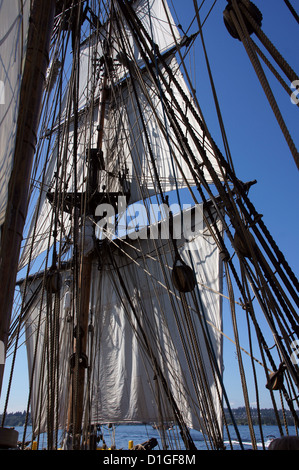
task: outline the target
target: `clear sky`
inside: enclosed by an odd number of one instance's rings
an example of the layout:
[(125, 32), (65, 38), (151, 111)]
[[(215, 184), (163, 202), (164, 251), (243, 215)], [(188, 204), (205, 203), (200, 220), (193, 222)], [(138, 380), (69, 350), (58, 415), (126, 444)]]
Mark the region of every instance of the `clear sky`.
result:
[[(298, 250), (299, 214), (298, 181), (298, 171), (291, 154), (243, 46), (240, 42), (229, 35), (223, 23), (222, 15), (227, 0), (218, 0), (203, 29), (208, 54), (226, 131), (237, 176), (244, 181), (257, 180), (257, 184), (250, 190), (250, 197), (258, 212), (262, 213), (264, 221), (295, 273), (298, 273), (299, 261)], [(254, 0), (255, 5), (263, 12), (263, 30), (296, 72), (299, 73), (299, 27), (282, 0)], [(214, 104), (205, 64), (201, 50), (199, 37), (191, 60), (193, 69), (196, 60), (195, 72), (197, 96), (210, 131), (220, 148), (223, 148)], [(299, 111), (275, 79), (269, 75), (269, 79), (293, 139), (299, 149)], [(26, 409), (27, 370), (25, 360), (19, 360), (17, 364), (16, 377), (13, 384), (13, 391), (8, 409), (10, 412)], [(193, 0), (172, 0), (173, 5), (183, 27), (187, 28), (193, 12)], [(241, 391), (228, 365), (225, 370), (226, 385), (233, 406), (242, 405)], [(236, 360), (230, 345), (225, 350), (225, 360), (232, 361)], [(206, 8), (201, 11), (202, 21), (213, 2), (209, 0)], [(262, 407), (272, 406), (262, 397)], [(0, 410), (3, 410), (3, 399), (1, 399)]]

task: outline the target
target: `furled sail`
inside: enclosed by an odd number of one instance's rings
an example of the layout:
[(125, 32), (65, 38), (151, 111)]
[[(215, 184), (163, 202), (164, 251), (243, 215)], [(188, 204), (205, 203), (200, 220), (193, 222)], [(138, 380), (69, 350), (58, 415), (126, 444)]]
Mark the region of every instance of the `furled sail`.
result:
[(30, 8), (30, 0), (13, 0), (9, 1), (2, 1), (0, 5), (0, 114), (0, 226), (4, 223), (8, 192), (8, 186), (13, 163), (18, 110), (24, 58), (26, 53), (28, 27)]
[[(204, 431), (210, 420), (203, 410), (206, 401), (213, 403), (214, 412), (213, 421), (216, 428), (220, 421), (221, 392), (216, 371), (222, 373), (221, 308), (221, 267), (218, 250), (202, 218), (202, 206), (198, 206), (196, 211), (187, 210), (174, 216), (173, 223), (178, 250), (183, 260), (194, 267), (197, 283), (195, 291), (191, 294), (180, 295), (171, 282), (171, 275), (174, 257), (173, 248), (168, 239), (140, 238), (133, 240), (125, 238), (112, 242), (102, 253), (100, 266), (94, 263), (90, 301), (90, 318), (88, 354), (89, 368), (86, 397), (86, 409), (90, 410), (89, 422), (95, 423), (158, 422), (175, 422), (174, 410), (166, 397), (170, 392), (187, 426)], [(30, 374), (34, 373), (31, 402), (35, 432), (45, 430), (47, 411), (47, 406), (42, 398), (47, 392), (49, 374), (56, 369), (56, 386), (62, 398), (58, 398), (59, 426), (65, 426), (67, 413), (66, 404), (70, 375), (69, 360), (72, 352), (71, 343), (73, 332), (71, 317), (74, 296), (70, 271), (63, 271), (61, 275), (60, 300), (54, 303), (54, 292), (50, 294), (40, 287), (41, 279), (36, 279), (27, 291), (26, 303), (30, 302), (35, 291), (39, 288), (26, 319), (26, 329)], [(59, 343), (52, 349), (49, 333), (49, 322), (54, 322), (54, 315), (59, 323)]]

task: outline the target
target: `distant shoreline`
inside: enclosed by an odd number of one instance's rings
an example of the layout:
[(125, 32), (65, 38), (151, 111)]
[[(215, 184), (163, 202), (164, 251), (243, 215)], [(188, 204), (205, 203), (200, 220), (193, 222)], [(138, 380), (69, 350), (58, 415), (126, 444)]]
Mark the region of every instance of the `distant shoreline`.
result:
[[(251, 417), (253, 425), (263, 425), (275, 426), (277, 425), (277, 421), (275, 413), (272, 408), (268, 409), (266, 408), (260, 410), (260, 417), (256, 408), (251, 408)], [(245, 406), (237, 408), (232, 410), (235, 421), (237, 425), (248, 425), (248, 420)], [(290, 410), (278, 410), (277, 412), (281, 422), (283, 424), (285, 419), (287, 426), (293, 426), (295, 425), (293, 416)], [(228, 411), (229, 410), (225, 410), (225, 415), (227, 420), (227, 424), (229, 425), (233, 424), (231, 417)]]
[[(251, 409), (252, 423), (254, 425), (260, 424), (264, 426), (265, 425), (273, 426), (277, 425), (277, 422), (274, 410), (272, 409), (260, 409), (260, 420), (256, 409)], [(24, 426), (26, 419), (26, 411), (21, 412), (7, 413), (4, 425), (8, 427), (13, 427)], [(237, 425), (248, 425), (248, 421), (245, 407), (240, 407), (232, 410), (235, 421)], [(294, 426), (294, 420), (290, 411), (286, 410), (278, 410), (278, 414), (283, 424), (284, 418), (288, 426)], [(233, 424), (231, 417), (228, 411), (229, 410), (225, 410), (225, 415), (228, 425)], [(28, 422), (28, 426), (32, 425), (30, 416), (29, 414)], [(0, 418), (2, 422), (2, 414), (0, 414)]]

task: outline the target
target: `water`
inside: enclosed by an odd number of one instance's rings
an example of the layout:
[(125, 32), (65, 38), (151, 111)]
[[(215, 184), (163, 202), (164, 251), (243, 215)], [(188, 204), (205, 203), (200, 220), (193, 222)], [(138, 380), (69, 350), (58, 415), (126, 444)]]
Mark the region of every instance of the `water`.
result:
[[(127, 450), (129, 441), (133, 441), (134, 445), (143, 443), (150, 438), (157, 438), (158, 444), (154, 450), (161, 450), (163, 449), (158, 432), (149, 425), (119, 425), (112, 429), (105, 426), (102, 431), (108, 448), (115, 442), (117, 448)], [(264, 447), (267, 448), (273, 438), (280, 437), (279, 430), (277, 426), (263, 426)], [(251, 438), (248, 426), (238, 426), (244, 449), (248, 450), (252, 449)], [(200, 432), (191, 430), (191, 435), (195, 445), (198, 450), (207, 450), (207, 446), (203, 436)], [(229, 426), (229, 432), (233, 450), (240, 450), (241, 448), (233, 426)], [(258, 425), (254, 427), (258, 451), (263, 449), (263, 445)], [(19, 434), (19, 440), (21, 441), (23, 437), (23, 427), (15, 427)], [(231, 450), (231, 446), (226, 433), (224, 439), (227, 450)], [(26, 434), (26, 440), (30, 441), (32, 429), (28, 426)], [(46, 436), (41, 440), (39, 448), (46, 448)], [(177, 430), (175, 428), (176, 437), (181, 446), (181, 449), (184, 450), (184, 446), (178, 436)], [(295, 435), (295, 427), (289, 427), (289, 435)]]

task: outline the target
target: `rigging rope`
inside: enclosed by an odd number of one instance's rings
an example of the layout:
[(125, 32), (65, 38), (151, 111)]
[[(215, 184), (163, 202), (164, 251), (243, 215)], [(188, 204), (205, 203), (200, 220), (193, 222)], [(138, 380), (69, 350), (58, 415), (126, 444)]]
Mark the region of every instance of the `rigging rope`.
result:
[(299, 169), (299, 153), (289, 132), (283, 118), (274, 96), (265, 74), (258, 59), (254, 49), (251, 44), (251, 39), (246, 26), (238, 4), (236, 0), (232, 0), (233, 10), (229, 12), (232, 21), (245, 48), (256, 73), (272, 109), (288, 145), (298, 169)]
[(197, 21), (200, 34), (203, 48), (205, 58), (213, 95), (221, 131), (225, 149), (226, 155), (232, 171), (234, 171), (234, 167), (227, 137), (225, 130), (223, 119), (221, 113), (219, 102), (210, 65), (208, 58), (207, 52), (204, 39), (202, 26), (199, 14), (199, 9), (198, 5), (197, 0), (193, 0), (194, 2), (194, 6), (196, 14)]
[(176, 417), (178, 425), (180, 428), (182, 433), (182, 437), (185, 443), (187, 449), (192, 450), (196, 449), (188, 429), (186, 425), (179, 409), (171, 392), (168, 388), (167, 383), (162, 370), (149, 343), (143, 328), (140, 321), (139, 317), (136, 312), (130, 296), (128, 292), (123, 279), (120, 273), (119, 269), (114, 260), (112, 256), (110, 256), (111, 262), (114, 266), (116, 272), (117, 272), (120, 283), (121, 286), (130, 306), (139, 330), (141, 332), (142, 338), (145, 344), (150, 356), (153, 361), (153, 365), (161, 381), (162, 385), (172, 407)]
[(286, 5), (289, 9), (292, 14), (299, 25), (299, 15), (297, 13), (289, 0), (284, 0), (284, 1)]

